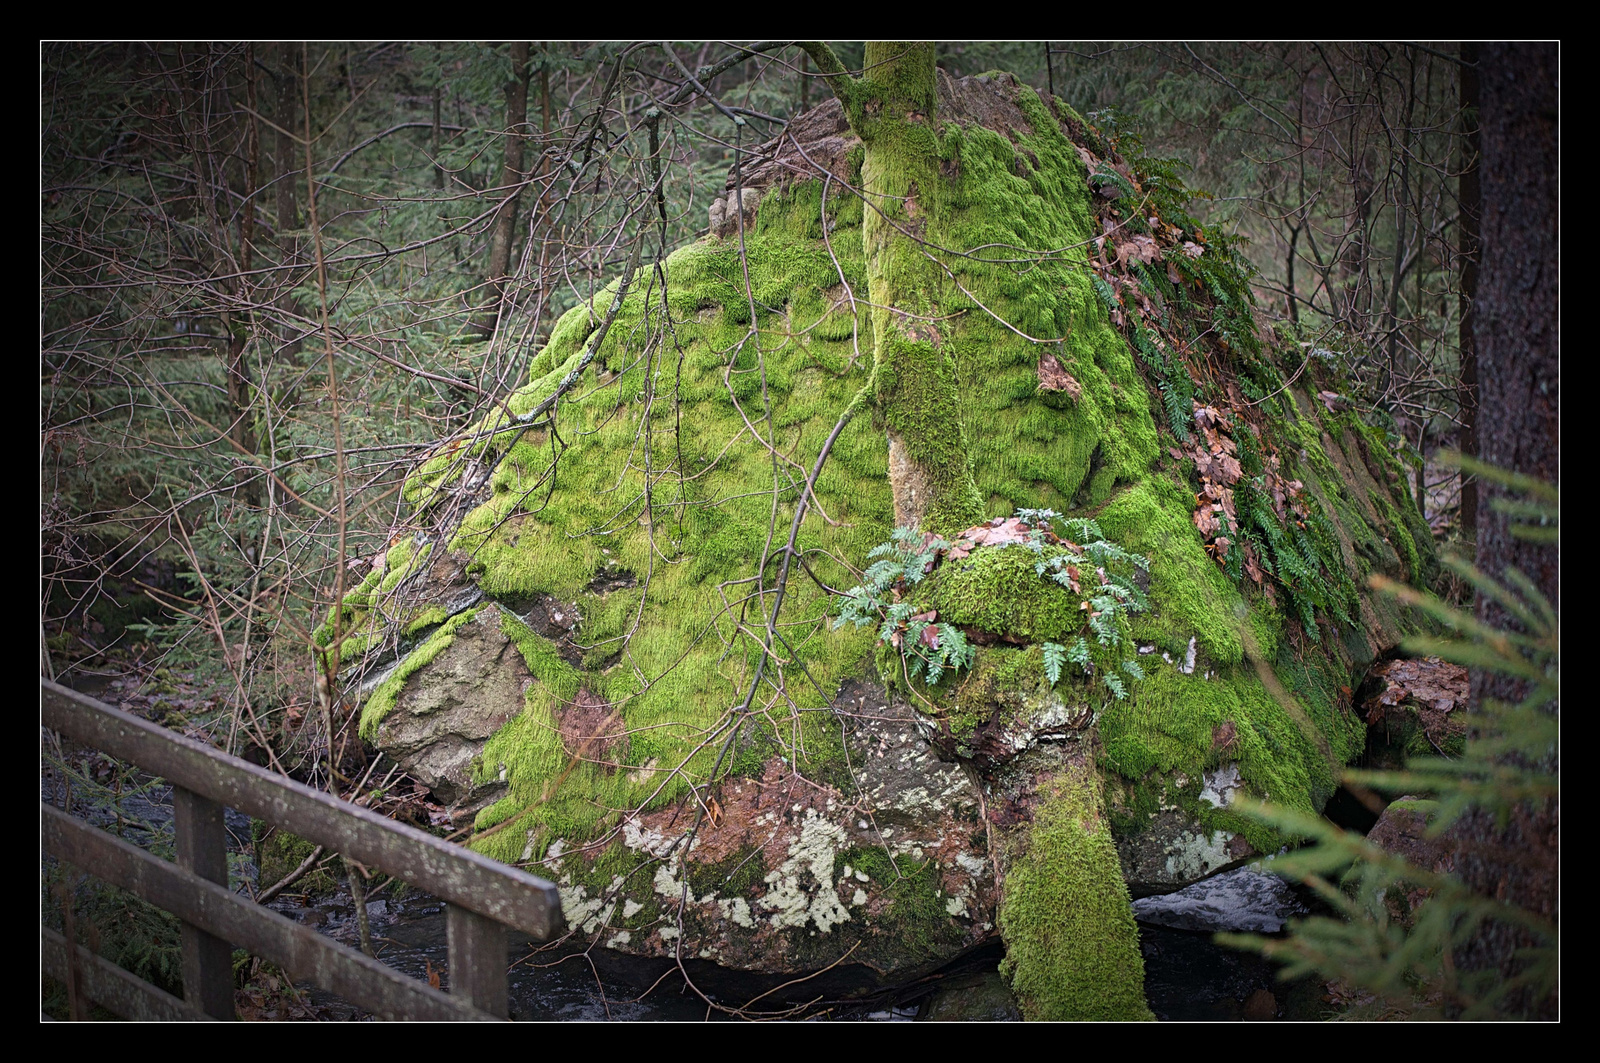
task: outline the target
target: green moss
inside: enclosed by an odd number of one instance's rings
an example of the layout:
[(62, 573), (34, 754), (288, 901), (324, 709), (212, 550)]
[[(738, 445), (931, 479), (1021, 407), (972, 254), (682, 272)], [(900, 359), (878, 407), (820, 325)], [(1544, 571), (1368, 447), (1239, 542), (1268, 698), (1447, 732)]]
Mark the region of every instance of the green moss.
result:
[(330, 610), (328, 616), (313, 632), (312, 643), (323, 649), (333, 643), (337, 626), (342, 637), (340, 648), (340, 662), (358, 659), (381, 639), (389, 622), (396, 619), (406, 634), (410, 635), (444, 619), (437, 607), (404, 610), (399, 616), (390, 616), (388, 606), (392, 595), (402, 582), (419, 571), (425, 565), (433, 550), (431, 542), (418, 551), (416, 542), (407, 538), (386, 551), (383, 565), (373, 568), (356, 587), (347, 592), (338, 611)]
[[(1338, 784), (1331, 766), (1321, 752), (1316, 736), (1274, 699), (1248, 665), (1226, 669), (1207, 678), (1200, 672), (1185, 676), (1176, 665), (1146, 656), (1146, 679), (1134, 686), (1128, 701), (1107, 703), (1100, 716), (1104, 769), (1133, 782), (1132, 791), (1122, 802), (1134, 810), (1150, 811), (1178, 796), (1169, 780), (1177, 774), (1189, 778), (1197, 796), (1200, 773), (1233, 761), (1254, 795), (1283, 806), (1311, 812), (1321, 808)], [(1260, 851), (1272, 851), (1284, 843), (1279, 835), (1259, 822), (1198, 800), (1188, 807), (1207, 828), (1241, 834)], [(1351, 728), (1343, 724), (1333, 729), (1348, 741)], [(1130, 817), (1126, 825), (1137, 828), (1139, 821)]]
[[(1204, 821), (1269, 845), (1269, 835), (1197, 800), (1200, 772), (1236, 760), (1254, 793), (1297, 808), (1317, 808), (1334, 784), (1317, 735), (1342, 762), (1360, 750), (1361, 732), (1338, 689), (1349, 681), (1340, 639), (1306, 649), (1291, 604), (1271, 601), (1212, 561), (1193, 522), (1192, 464), (1157, 468), (1161, 392), (1097, 292), (1087, 253), (1100, 230), (1078, 151), (1032, 91), (1014, 92), (1025, 121), (1007, 133), (889, 110), (847, 163), (867, 202), (809, 180), (768, 191), (742, 243), (712, 238), (674, 252), (665, 263), (671, 344), (644, 342), (661, 331), (661, 293), (636, 284), (590, 367), (550, 413), (556, 427), (513, 427), (499, 408), (423, 464), (404, 488), (416, 507), (445, 496), (473, 459), (492, 468), (487, 499), (461, 522), (449, 543), (487, 594), (503, 600), (545, 594), (578, 605), (580, 665), (509, 617), (503, 623), (534, 675), (522, 713), (488, 743), (482, 763), (507, 766), (508, 794), (479, 815), (481, 851), (508, 861), (559, 836), (574, 845), (601, 835), (624, 809), (673, 803), (706, 778), (731, 729), (739, 735), (721, 771), (756, 776), (774, 755), (841, 791), (850, 787), (838, 722), (825, 710), (841, 680), (864, 672), (876, 649), (871, 629), (831, 630), (828, 586), (845, 587), (895, 523), (885, 435), (895, 434), (937, 485), (925, 526), (949, 531), (1021, 508), (1091, 508), (1109, 539), (1150, 558), (1149, 611), (1130, 617), (1129, 636), (1182, 662), (1193, 638), (1199, 667), (1185, 676), (1155, 653), (1135, 658), (1152, 674), (1123, 701), (1076, 688), (1059, 692), (1099, 707), (1104, 769), (1128, 779), (1128, 809), (1156, 808), (1178, 773), (1190, 781), (1174, 789)], [(1021, 712), (1044, 684), (1040, 640), (1060, 641), (1082, 627), (1081, 598), (1037, 575), (1030, 551), (984, 548), (922, 588), (945, 620), (1030, 643), (982, 647), (972, 673), (950, 676), (932, 693), (958, 741), (1003, 711)], [(1398, 495), (1387, 510), (1326, 440), (1345, 426), (1297, 391), (1270, 419), (1266, 435), (1328, 522), (1323, 552), (1354, 580), (1378, 565), (1389, 529), (1414, 523)], [(1151, 298), (1175, 319), (1223, 299), (1236, 366), (1256, 383), (1279, 379), (1251, 334), (1239, 331), (1240, 279), (1208, 242), (1203, 295), (1150, 270)], [(615, 283), (562, 317), (508, 405), (519, 416), (548, 400), (576, 366), (616, 291)], [(756, 683), (779, 558), (805, 475), (827, 435), (862, 393), (876, 402), (840, 432), (796, 541), (811, 571), (792, 569), (776, 642)], [(609, 702), (630, 734), (622, 768), (574, 760), (560, 742), (557, 719), (583, 689)], [(426, 640), (368, 700), (361, 727), (369, 735), (411, 673), (442, 651), (465, 616), (445, 619), (436, 603), (400, 621)], [(380, 630), (375, 600), (421, 563), (395, 554), (346, 599), (347, 651)], [(895, 873), (907, 935), (946, 925), (935, 886)], [(1246, 654), (1269, 661), (1304, 710), (1314, 736), (1268, 694)], [(1039, 362), (1047, 349), (1080, 386), (1077, 398), (1039, 391)], [(923, 99), (927, 85), (902, 84), (887, 65), (857, 103), (874, 94)], [(635, 586), (591, 592), (597, 576), (625, 571)], [(1426, 572), (1429, 552), (1415, 535), (1416, 557), (1399, 547), (1411, 572)], [(841, 275), (857, 294), (858, 318), (839, 289)], [(959, 251), (930, 260), (929, 246)], [(1339, 638), (1366, 638), (1353, 624)]]
[[(316, 847), (312, 842), (283, 830), (269, 827), (260, 820), (252, 821), (252, 831), (259, 863), (258, 888), (264, 889), (280, 881), (296, 870), (303, 861), (312, 854)], [(309, 872), (290, 887), (292, 892), (319, 895), (331, 893), (339, 887), (338, 875), (334, 870), (325, 868)]]
[(836, 853), (834, 873), (838, 877), (846, 864), (870, 877), (870, 891), (888, 900), (886, 906), (868, 918), (877, 932), (869, 947), (900, 957), (901, 964), (907, 955), (918, 959), (948, 956), (950, 949), (963, 943), (965, 933), (949, 913), (941, 890), (937, 862), (916, 861), (904, 854), (892, 857), (881, 847), (859, 847)]
[(1441, 808), (1441, 803), (1435, 800), (1419, 798), (1401, 798), (1393, 802), (1387, 807), (1423, 815), (1429, 822), (1437, 816)]
[(714, 863), (687, 863), (687, 879), (690, 890), (701, 897), (712, 893), (724, 897), (750, 897), (755, 893), (764, 891), (765, 877), (768, 870), (762, 850), (754, 847), (742, 847), (722, 860)]
[(1088, 769), (1069, 769), (1040, 786), (1035, 818), (1018, 841), (1006, 879), (998, 923), (1008, 951), (1002, 967), (1029, 1020), (1153, 1020), (1143, 995), (1144, 967), (1129, 897), (1101, 805), (1098, 778)]
[(1134, 617), (1134, 639), (1155, 643), (1169, 653), (1184, 653), (1191, 637), (1213, 663), (1227, 665), (1241, 661), (1244, 647), (1239, 634), (1240, 618), (1248, 614), (1244, 599), (1235, 585), (1205, 551), (1204, 544), (1192, 520), (1193, 496), (1182, 486), (1162, 476), (1154, 476), (1118, 494), (1103, 507), (1095, 518), (1106, 535), (1127, 549), (1149, 557), (1151, 609)]
[(930, 595), (941, 621), (1013, 637), (1022, 642), (1060, 641), (1084, 626), (1081, 597), (1035, 571), (1040, 559), (1068, 553), (1061, 548), (1050, 548), (1040, 555), (1022, 546), (980, 548), (962, 560), (942, 564)]
[(449, 611), (442, 606), (431, 605), (425, 607), (415, 617), (403, 627), (404, 635), (411, 636), (417, 635), (428, 628), (442, 623), (449, 618)]

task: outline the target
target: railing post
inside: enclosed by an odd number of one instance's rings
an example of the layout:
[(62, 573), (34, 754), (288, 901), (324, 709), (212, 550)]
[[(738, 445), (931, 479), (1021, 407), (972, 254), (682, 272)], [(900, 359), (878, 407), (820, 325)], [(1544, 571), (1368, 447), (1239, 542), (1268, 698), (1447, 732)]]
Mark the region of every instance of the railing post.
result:
[[(227, 840), (223, 806), (181, 787), (173, 786), (173, 797), (177, 865), (224, 887), (228, 887)], [(184, 921), (181, 927), (182, 967), (185, 999), (215, 1019), (235, 1020), (232, 948), (228, 942)]]
[(447, 908), (449, 992), (480, 1010), (503, 1019), (509, 1017), (508, 998), (508, 941), (505, 927), (496, 921), (451, 903)]

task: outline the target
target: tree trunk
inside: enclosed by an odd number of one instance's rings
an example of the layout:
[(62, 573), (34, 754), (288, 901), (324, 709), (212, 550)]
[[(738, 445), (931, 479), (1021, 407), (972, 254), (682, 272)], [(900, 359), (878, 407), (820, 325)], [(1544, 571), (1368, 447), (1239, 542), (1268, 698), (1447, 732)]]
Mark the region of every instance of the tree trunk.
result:
[[(297, 97), (299, 93), (299, 44), (288, 42), (277, 44), (276, 105), (274, 109), (274, 122), (277, 127), (275, 158), (277, 177), (275, 192), (276, 232), (282, 260), (285, 265), (295, 265), (299, 255), (299, 239), (289, 234), (300, 230), (297, 194), (298, 175), (305, 168), (293, 132), (297, 127)], [(279, 308), (289, 315), (298, 314), (299, 308), (292, 295), (296, 272), (291, 269), (281, 274), (283, 289), (278, 301)], [(302, 341), (297, 329), (292, 324), (285, 329), (279, 353), (290, 361), (297, 361)]]
[(981, 520), (984, 510), (972, 476), (953, 359), (947, 353), (938, 323), (939, 296), (945, 285), (943, 270), (921, 243), (925, 213), (919, 201), (922, 193), (942, 180), (933, 123), (937, 92), (933, 44), (925, 42), (868, 42), (862, 79), (847, 81), (830, 52), (832, 71), (821, 56), (813, 54), (842, 100), (851, 125), (865, 143), (862, 179), (867, 203), (863, 231), (875, 350), (876, 407), (887, 432), (889, 470), (897, 524), (938, 532), (954, 533)]
[[(1473, 325), (1479, 373), (1478, 441), (1483, 462), (1559, 485), (1559, 51), (1554, 44), (1485, 44), (1481, 51), (1482, 255)], [(1472, 812), (1455, 826), (1457, 873), (1477, 892), (1552, 918), (1558, 909), (1559, 803), (1521, 806), (1503, 827), (1489, 813)], [(1505, 487), (1484, 482), (1477, 526), (1478, 567), (1499, 580), (1509, 568), (1525, 573), (1559, 611), (1559, 546), (1514, 537), (1509, 517), (1493, 508), (1494, 499), (1508, 494)], [(1490, 922), (1453, 957), (1462, 972), (1498, 971), (1503, 979), (1521, 968), (1514, 952), (1533, 943), (1528, 934), (1507, 923)], [(1472, 700), (1521, 701), (1528, 687), (1523, 679), (1473, 672)], [(1556, 1018), (1560, 1001), (1520, 992), (1508, 999), (1506, 1012), (1531, 1018)], [(1479, 595), (1477, 618), (1497, 628), (1516, 629), (1516, 619), (1486, 595)]]
[[(1461, 47), (1460, 99), (1463, 121), (1463, 164), (1459, 188), (1460, 216), (1460, 267), (1458, 344), (1460, 361), (1459, 402), (1461, 421), (1456, 444), (1463, 455), (1477, 458), (1478, 367), (1475, 336), (1476, 302), (1478, 278), (1480, 220), (1482, 212), (1479, 117), (1480, 99), (1478, 64), (1481, 50), (1477, 42), (1464, 42)], [(1479, 502), (1478, 479), (1463, 473), (1460, 499), (1459, 520), (1462, 537), (1476, 540)]]
[(296, 98), (299, 86), (297, 44), (282, 43), (277, 46), (277, 98), (273, 117), (277, 127), (276, 158), (278, 173), (276, 192), (277, 229), (283, 242), (282, 233), (299, 229), (296, 174), (302, 169), (292, 132), (296, 123)]
[(514, 42), (511, 46), (512, 77), (505, 85), (506, 111), (506, 142), (499, 186), (506, 197), (495, 218), (491, 241), (487, 287), (488, 297), (482, 313), (475, 323), (476, 330), (486, 335), (492, 333), (498, 320), (509, 275), (522, 182), (528, 179), (524, 164), (527, 130), (527, 101), (530, 78), (529, 57), (530, 42)]
[[(851, 127), (864, 141), (861, 184), (865, 202), (862, 233), (874, 344), (875, 411), (887, 433), (888, 473), (897, 524), (951, 536), (983, 520), (985, 511), (973, 472), (955, 351), (941, 307), (956, 283), (924, 241), (930, 213), (947, 197), (935, 117), (938, 83), (933, 43), (867, 42), (861, 79), (850, 78), (826, 45), (803, 44), (840, 99)], [(1006, 973), (1029, 1019), (1150, 1018), (1143, 991), (1143, 964), (1127, 888), (1103, 812), (1104, 782), (1093, 762), (1079, 761), (1032, 767), (1034, 787), (1044, 798), (1023, 822), (985, 821), (1001, 839), (997, 852), (1002, 894), (998, 922), (1007, 946)], [(1091, 949), (1070, 946), (1062, 934), (1108, 934)], [(1090, 925), (1108, 913), (1112, 925)]]

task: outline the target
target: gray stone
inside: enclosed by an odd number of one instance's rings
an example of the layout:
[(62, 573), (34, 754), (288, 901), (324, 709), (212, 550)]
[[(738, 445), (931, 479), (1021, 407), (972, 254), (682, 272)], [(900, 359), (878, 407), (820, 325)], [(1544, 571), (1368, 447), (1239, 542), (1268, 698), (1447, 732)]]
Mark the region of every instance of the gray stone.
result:
[(1135, 916), (1139, 921), (1178, 929), (1207, 932), (1226, 931), (1269, 933), (1280, 933), (1289, 918), (1303, 914), (1307, 911), (1287, 882), (1258, 863), (1206, 879), (1173, 893), (1141, 898), (1133, 903)]
[(485, 807), (505, 791), (503, 780), (490, 776), (489, 781), (476, 781), (479, 755), (485, 741), (524, 709), (524, 693), (532, 678), (515, 644), (501, 632), (499, 608), (491, 604), (457, 631), (453, 642), (432, 663), (407, 679), (394, 708), (378, 727), (375, 743), (431, 790), (456, 816)]
[(958, 977), (945, 982), (930, 998), (918, 1017), (922, 1021), (990, 1022), (1023, 1021), (1020, 1007), (1006, 982), (996, 970)]
[(730, 189), (714, 201), (709, 210), (709, 226), (712, 233), (723, 237), (737, 233), (739, 226), (739, 210), (742, 205), (745, 228), (753, 225), (758, 205), (762, 197), (762, 192), (759, 188), (746, 187), (740, 192)]

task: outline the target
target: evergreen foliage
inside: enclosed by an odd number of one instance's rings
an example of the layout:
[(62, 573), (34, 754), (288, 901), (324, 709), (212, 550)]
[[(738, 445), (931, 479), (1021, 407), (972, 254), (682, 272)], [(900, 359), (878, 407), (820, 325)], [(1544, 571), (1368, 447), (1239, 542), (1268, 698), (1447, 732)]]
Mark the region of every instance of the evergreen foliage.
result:
[[(1244, 810), (1310, 844), (1271, 863), (1272, 870), (1310, 885), (1337, 913), (1297, 921), (1284, 941), (1224, 934), (1220, 939), (1282, 962), (1284, 979), (1314, 974), (1343, 983), (1346, 995), (1374, 994), (1389, 1013), (1442, 1017), (1447, 1012), (1468, 1019), (1504, 1018), (1519, 999), (1547, 1000), (1560, 989), (1559, 921), (1472, 891), (1447, 868), (1419, 867), (1357, 835), (1303, 812), (1257, 803)], [(1489, 698), (1474, 708), (1465, 749), (1460, 757), (1413, 757), (1401, 771), (1349, 770), (1347, 784), (1393, 794), (1419, 795), (1424, 800), (1406, 799), (1428, 815), (1428, 836), (1449, 848), (1451, 827), (1469, 810), (1482, 811), (1505, 825), (1523, 807), (1559, 800), (1560, 623), (1554, 607), (1523, 573), (1508, 569), (1503, 584), (1453, 556), (1444, 563), (1479, 592), (1504, 606), (1520, 629), (1491, 628), (1426, 592), (1378, 578), (1378, 589), (1428, 614), (1454, 637), (1412, 637), (1403, 647), (1412, 654), (1437, 656), (1472, 668), (1517, 678), (1527, 684), (1525, 700), (1512, 704)], [(1452, 954), (1480, 933), (1485, 922), (1509, 923), (1532, 935), (1539, 944), (1522, 950), (1520, 972), (1507, 979), (1499, 970), (1462, 971), (1451, 960)], [(1550, 542), (1558, 537), (1559, 495), (1553, 488), (1475, 465), (1473, 473), (1520, 487), (1525, 496), (1500, 507), (1518, 522), (1518, 535)]]

